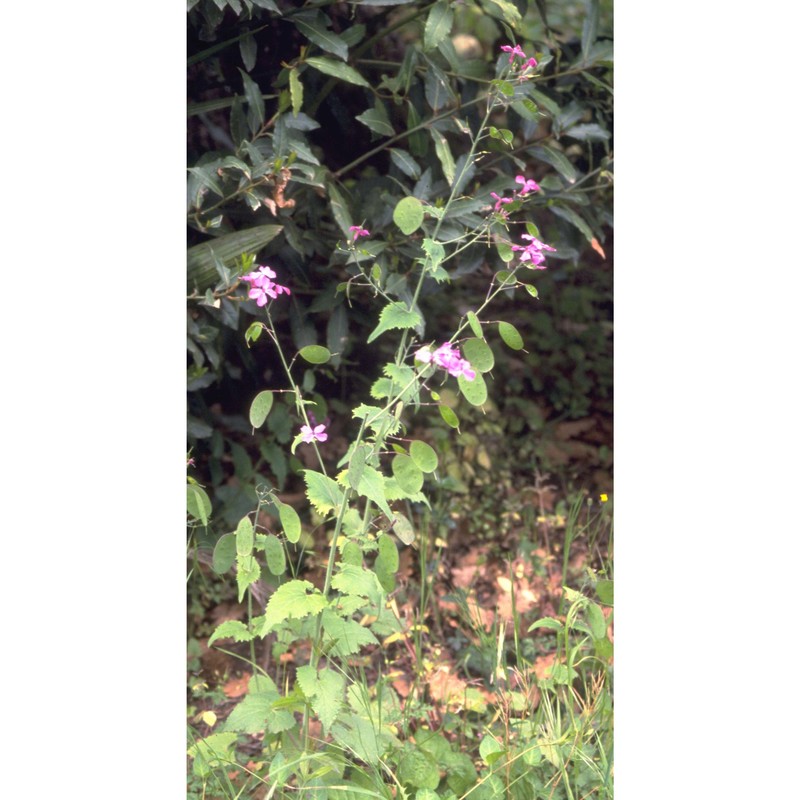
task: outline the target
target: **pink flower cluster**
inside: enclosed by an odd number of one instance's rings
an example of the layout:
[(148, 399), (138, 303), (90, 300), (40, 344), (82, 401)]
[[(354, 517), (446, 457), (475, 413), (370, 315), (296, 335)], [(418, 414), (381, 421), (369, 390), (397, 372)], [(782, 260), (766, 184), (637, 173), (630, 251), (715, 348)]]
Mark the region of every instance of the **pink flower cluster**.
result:
[(266, 305), (270, 298), (275, 299), (281, 294), (291, 294), (290, 288), (275, 283), (272, 279), (277, 277), (276, 272), (268, 266), (258, 266), (256, 270), (246, 275), (242, 276), (242, 280), (251, 285), (248, 295), (251, 299), (255, 299), (258, 306), (262, 307)]
[(512, 245), (512, 251), (521, 251), (520, 260), (522, 263), (529, 262), (530, 268), (543, 269), (547, 268), (543, 264), (545, 257), (542, 251), (548, 251), (555, 252), (556, 249), (542, 242), (534, 236), (529, 234), (523, 234), (521, 238), (529, 240), (530, 244), (524, 246), (520, 245)]
[(533, 192), (541, 190), (539, 186), (533, 179), (528, 179), (522, 175), (515, 176), (515, 182), (521, 184), (522, 188), (519, 191), (515, 190), (513, 194), (514, 196), (510, 198), (501, 197), (494, 192), (489, 193), (496, 201), (494, 208), (495, 212), (505, 214), (502, 208), (503, 205), (511, 203), (515, 200), (517, 196), (524, 197)]
[(475, 371), (467, 360), (462, 358), (457, 348), (453, 347), (450, 342), (446, 342), (434, 351), (427, 346), (423, 347), (415, 353), (415, 359), (425, 364), (432, 363), (444, 369), (451, 375), (455, 377), (463, 375), (466, 380), (471, 381), (475, 379), (476, 375)]
[(502, 46), (500, 49), (505, 52), (509, 53), (509, 64), (513, 64), (516, 57), (522, 58), (523, 62), (520, 67), (520, 72), (524, 72), (537, 66), (537, 62), (535, 58), (526, 56), (518, 44), (513, 47), (509, 46)]

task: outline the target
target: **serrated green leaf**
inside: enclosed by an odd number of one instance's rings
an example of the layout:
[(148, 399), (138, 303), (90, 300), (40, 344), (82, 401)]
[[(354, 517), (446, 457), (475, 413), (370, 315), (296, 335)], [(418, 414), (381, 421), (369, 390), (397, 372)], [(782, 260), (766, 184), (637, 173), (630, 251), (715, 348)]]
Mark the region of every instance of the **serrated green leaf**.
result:
[(382, 595), (382, 590), (374, 572), (358, 565), (346, 564), (339, 564), (338, 572), (333, 577), (331, 583), (332, 587), (344, 594), (366, 597), (376, 603)]
[(201, 521), (203, 525), (207, 525), (210, 514), (212, 509), (211, 502), (207, 494), (201, 487), (194, 484), (187, 484), (187, 512), (193, 517)]
[(368, 465), (365, 465), (358, 483), (356, 490), (359, 494), (365, 496), (371, 500), (387, 515), (391, 515), (391, 510), (386, 500), (384, 477), (378, 470)]
[(448, 2), (442, 0), (438, 0), (431, 9), (425, 24), (424, 33), (424, 50), (429, 51), (435, 49), (449, 34), (453, 25), (454, 16)]
[(234, 533), (225, 533), (217, 542), (214, 548), (212, 563), (212, 569), (218, 574), (223, 574), (229, 570), (235, 562), (236, 554), (236, 537)]
[(445, 252), (444, 248), (440, 243), (428, 238), (423, 240), (422, 247), (430, 259), (431, 267), (435, 269), (437, 267), (441, 264), (445, 257)]
[(250, 555), (237, 555), (236, 563), (237, 569), (236, 576), (238, 591), (238, 601), (242, 602), (246, 591), (249, 586), (260, 579), (261, 573), (259, 565), (254, 556)]
[(333, 610), (325, 609), (322, 614), (322, 623), (325, 636), (324, 637), (323, 646), (329, 646), (332, 654), (343, 658), (356, 653), (365, 645), (374, 644), (379, 644), (378, 640), (370, 630), (351, 619), (344, 619)]
[(326, 347), (319, 345), (307, 345), (299, 350), (299, 354), (306, 362), (313, 364), (323, 364), (328, 362), (331, 357), (331, 353)]
[(436, 789), (440, 781), (439, 765), (426, 751), (407, 746), (398, 763), (397, 770), (399, 781), (419, 789)]
[(273, 405), (274, 397), (272, 391), (261, 391), (254, 399), (250, 408), (249, 417), (251, 425), (255, 428), (259, 428), (265, 421)]
[(409, 450), (410, 456), (416, 465), (425, 473), (432, 473), (438, 468), (438, 457), (436, 452), (431, 446), (424, 442), (419, 440), (415, 440), (411, 442)]
[(271, 596), (266, 607), (264, 623), (261, 633), (264, 636), (284, 621), (291, 618), (301, 618), (319, 613), (327, 604), (323, 595), (309, 581), (301, 580), (292, 580), (279, 587)]
[(248, 344), (252, 342), (256, 342), (260, 337), (264, 329), (263, 323), (255, 322), (250, 324), (245, 332), (245, 340)]
[(443, 173), (449, 185), (452, 187), (455, 176), (455, 163), (450, 148), (449, 144), (444, 136), (438, 130), (431, 128), (430, 133), (433, 140), (436, 154), (442, 167)]
[(275, 734), (292, 729), (296, 724), (293, 714), (285, 710), (275, 708), (275, 704), (281, 700), (280, 696), (275, 688), (267, 688), (262, 691), (253, 691), (254, 685), (258, 686), (258, 676), (254, 676), (250, 682), (250, 692), (233, 710), (223, 725), (225, 730), (231, 730), (243, 733), (262, 733), (266, 731)]
[(297, 669), (297, 678), (303, 692), (311, 701), (312, 708), (319, 718), (327, 731), (334, 722), (342, 709), (345, 686), (344, 676), (330, 668), (322, 669), (318, 674), (315, 668), (308, 664)]
[(235, 707), (224, 723), (224, 729), (244, 733), (262, 733), (266, 727), (267, 718), (272, 711), (272, 704), (276, 698), (265, 694), (258, 695), (248, 695)]
[(471, 338), (466, 340), (462, 344), (462, 349), (464, 357), (476, 371), (483, 373), (488, 372), (493, 368), (495, 362), (492, 350), (482, 338)]
[(409, 310), (404, 302), (394, 302), (385, 307), (382, 311), (379, 318), (379, 322), (376, 328), (372, 331), (367, 340), (368, 344), (375, 340), (379, 335), (388, 330), (413, 328), (422, 322), (422, 318), (419, 312), (414, 309)]
[(209, 648), (214, 641), (223, 638), (232, 638), (237, 642), (242, 642), (251, 641), (255, 636), (242, 621), (234, 620), (229, 620), (220, 624), (209, 638), (207, 644)]
[(421, 489), (424, 481), (424, 475), (422, 471), (410, 456), (397, 454), (392, 460), (392, 472), (395, 479), (401, 488), (406, 492), (413, 495)]
[(286, 561), (284, 548), (279, 539), (273, 535), (267, 535), (264, 546), (266, 560), (268, 569), (273, 575), (278, 576), (283, 575), (286, 569)]
[(523, 347), (523, 341), (521, 336), (515, 326), (507, 322), (502, 321), (498, 323), (498, 330), (501, 337), (507, 346), (514, 350), (521, 350)]
[(378, 763), (382, 751), (373, 722), (353, 714), (340, 717), (340, 721), (332, 726), (331, 733), (336, 743), (352, 752), (355, 756), (368, 764), (374, 765)]
[(330, 76), (335, 77), (353, 84), (369, 88), (369, 83), (353, 68), (346, 64), (322, 57), (310, 57), (305, 60), (306, 63), (321, 72)]
[(302, 470), (307, 489), (306, 494), (311, 504), (319, 514), (324, 515), (332, 511), (337, 511), (344, 501), (344, 495), (335, 481), (320, 473), (310, 470)]
[(424, 212), (422, 204), (418, 198), (409, 196), (400, 200), (393, 211), (393, 220), (404, 234), (409, 235), (414, 232), (421, 226), (424, 216)]
[(481, 372), (476, 372), (475, 378), (471, 381), (466, 379), (463, 375), (459, 375), (457, 379), (461, 392), (470, 404), (476, 406), (481, 406), (486, 402), (488, 395), (487, 388)]
[[(477, 772), (471, 759), (464, 752), (450, 752), (444, 756), (442, 765), (447, 769), (447, 786), (458, 795), (464, 794), (477, 784)], [(488, 797), (494, 797), (499, 796), (493, 792)]]
[(238, 737), (236, 732), (219, 732), (211, 735), (194, 743), (187, 751), (188, 755), (194, 759), (193, 773), (203, 778), (209, 777), (219, 766), (227, 767), (229, 763), (234, 762), (233, 749)]

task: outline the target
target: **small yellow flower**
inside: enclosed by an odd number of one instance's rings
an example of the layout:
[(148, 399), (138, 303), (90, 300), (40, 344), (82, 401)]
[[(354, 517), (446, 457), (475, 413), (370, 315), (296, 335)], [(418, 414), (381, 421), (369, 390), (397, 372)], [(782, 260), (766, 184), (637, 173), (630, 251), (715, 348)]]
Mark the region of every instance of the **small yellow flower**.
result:
[(600, 502), (605, 504), (608, 500), (608, 495), (605, 493), (601, 493), (600, 496)]

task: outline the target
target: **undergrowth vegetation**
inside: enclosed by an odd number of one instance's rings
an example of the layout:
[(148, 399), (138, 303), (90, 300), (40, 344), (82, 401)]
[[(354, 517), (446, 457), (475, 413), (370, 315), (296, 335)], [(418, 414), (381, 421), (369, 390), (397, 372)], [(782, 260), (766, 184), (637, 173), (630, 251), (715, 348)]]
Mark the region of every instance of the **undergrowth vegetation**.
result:
[(189, 796), (199, 798), (413, 798), (417, 800), (613, 797), (613, 549), (610, 492), (610, 335), (611, 46), (605, 5), (510, 2), (506, 0), (295, 4), (273, 0), (189, 0), (188, 377)]

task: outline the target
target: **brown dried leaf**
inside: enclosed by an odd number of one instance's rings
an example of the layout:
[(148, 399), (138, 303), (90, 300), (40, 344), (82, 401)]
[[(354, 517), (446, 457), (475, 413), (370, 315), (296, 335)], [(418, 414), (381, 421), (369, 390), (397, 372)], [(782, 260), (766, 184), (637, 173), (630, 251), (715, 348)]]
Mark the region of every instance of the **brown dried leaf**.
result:
[(459, 705), (463, 702), (467, 686), (466, 682), (451, 672), (451, 667), (443, 664), (427, 677), (427, 681), (431, 698), (440, 703)]
[(244, 673), (239, 677), (230, 679), (222, 688), (223, 693), (229, 698), (235, 698), (246, 694), (251, 676), (251, 673)]

